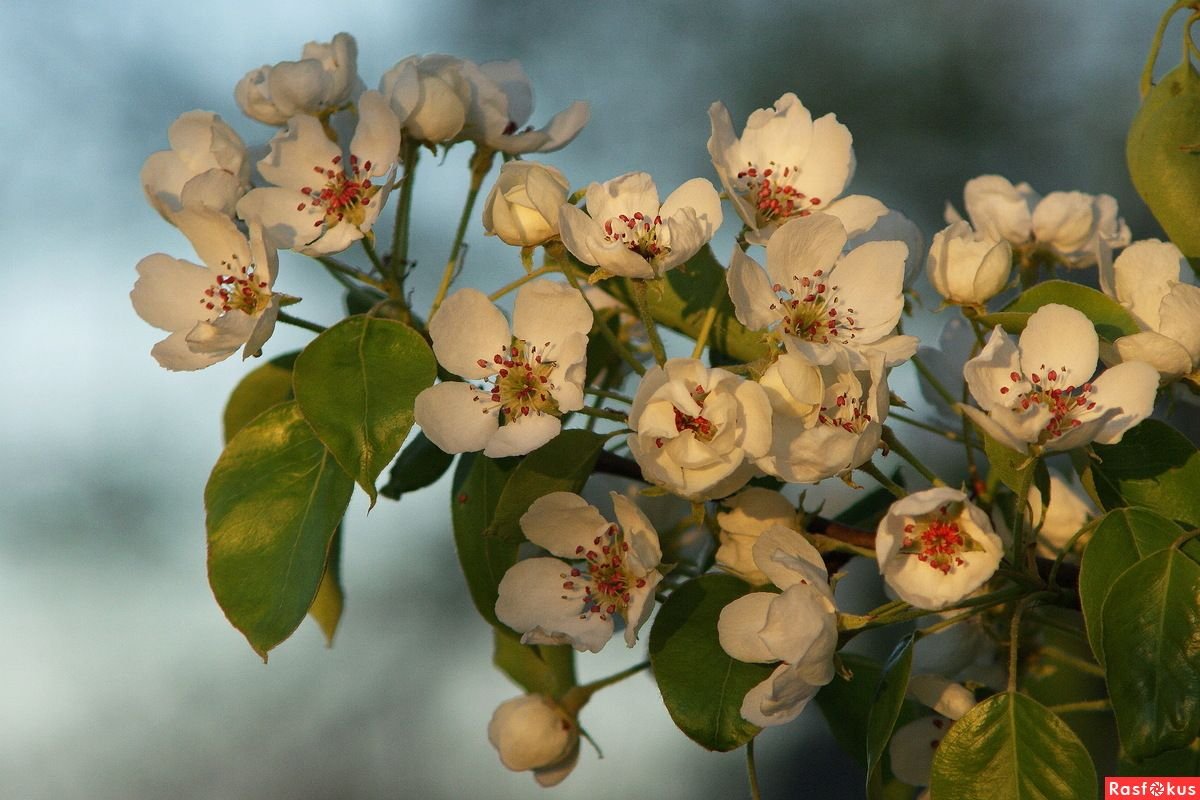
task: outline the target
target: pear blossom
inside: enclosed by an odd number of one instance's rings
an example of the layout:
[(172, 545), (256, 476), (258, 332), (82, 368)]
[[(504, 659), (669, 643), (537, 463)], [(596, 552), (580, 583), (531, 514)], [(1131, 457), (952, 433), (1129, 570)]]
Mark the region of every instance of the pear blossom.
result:
[(638, 172), (620, 176), (602, 184), (592, 183), (586, 190), (586, 212), (569, 204), (562, 205), (559, 214), (559, 225), (563, 242), (570, 252), (583, 263), (600, 267), (601, 277), (612, 275), (646, 279), (661, 277), (663, 273), (686, 262), (710, 240), (722, 222), (720, 198), (709, 181), (697, 178), (687, 181), (672, 193), (660, 206), (657, 188), (649, 174)]
[(197, 370), (222, 360), (241, 347), (245, 357), (259, 354), (262, 344), (271, 336), (279, 311), (281, 296), (272, 291), (277, 268), (277, 257), (258, 227), (251, 225), (249, 239), (240, 232), (232, 219), (214, 209), (186, 207), (173, 215), (178, 228), (192, 243), (205, 266), (157, 253), (142, 259), (137, 266), (139, 277), (130, 295), (136, 313), (148, 323), (170, 333), (150, 351), (161, 366), (170, 370)]
[[(935, 712), (934, 716), (925, 716), (912, 721), (896, 730), (889, 744), (889, 761), (893, 773), (902, 782), (914, 786), (929, 786), (933, 758), (940, 743), (953, 723), (962, 717), (976, 705), (974, 694), (963, 686), (938, 675), (928, 674), (915, 674), (909, 680), (908, 694)], [(919, 798), (928, 798), (927, 790)]]
[(724, 190), (749, 231), (747, 237), (751, 243), (764, 244), (777, 228), (789, 220), (829, 208), (845, 190), (853, 175), (855, 164), (850, 131), (831, 113), (815, 120), (794, 93), (786, 93), (777, 100), (772, 109), (758, 109), (750, 115), (740, 138), (735, 136), (729, 111), (719, 102), (714, 102), (709, 109), (711, 132), (707, 147)]
[(1017, 344), (997, 325), (982, 351), (964, 366), (964, 375), (971, 394), (981, 408), (958, 406), (980, 429), (1008, 448), (1020, 452), (1069, 450), (1094, 442), (1116, 444), (1128, 429), (1151, 414), (1159, 376), (1152, 366), (1136, 360), (1115, 365), (1093, 380), (1099, 352), (1098, 337), (1091, 321), (1079, 310), (1059, 304), (1047, 304), (1030, 316)]
[(1106, 253), (1100, 260), (1100, 283), (1105, 292), (1120, 302), (1136, 320), (1142, 331), (1116, 339), (1112, 351), (1103, 354), (1106, 362), (1143, 361), (1157, 369), (1163, 382), (1185, 377), (1194, 383), (1200, 383), (1200, 287), (1181, 281), (1181, 270), (1186, 269), (1186, 259), (1174, 244), (1152, 239), (1133, 243), (1113, 261)]
[(300, 61), (284, 61), (271, 66), (265, 65), (247, 73), (236, 85), (234, 95), (239, 107), (250, 117), (269, 125), (281, 126), (298, 114), (326, 117), (352, 100), (354, 94), (363, 87), (357, 73), (357, 43), (351, 35), (345, 32), (336, 34), (330, 43), (309, 42), (304, 46)]
[(186, 205), (210, 207), (232, 217), (237, 200), (250, 188), (250, 167), (245, 144), (235, 131), (215, 113), (198, 110), (183, 113), (168, 128), (168, 140), (172, 149), (151, 154), (144, 163), (140, 177), (148, 202), (168, 221)]
[(922, 609), (938, 610), (959, 602), (993, 576), (1003, 555), (1003, 541), (994, 531), (986, 514), (968, 501), (963, 492), (947, 487), (936, 487), (911, 494), (893, 503), (878, 525), (876, 537), (876, 553), (879, 569), (889, 587), (905, 602)]
[(567, 777), (578, 761), (580, 746), (580, 733), (577, 721), (549, 697), (538, 694), (528, 694), (505, 701), (495, 710), (488, 726), (488, 739), (496, 749), (504, 766), (513, 771), (531, 771), (539, 785), (546, 787), (555, 786)]
[(471, 85), (472, 91), (462, 135), (483, 147), (513, 155), (550, 152), (563, 148), (573, 140), (587, 123), (590, 114), (588, 102), (576, 101), (553, 117), (544, 127), (535, 129), (527, 123), (533, 112), (533, 96), (530, 81), (516, 60), (489, 62), (478, 65), (465, 61), (463, 73)]
[(796, 718), (822, 686), (830, 682), (835, 674), (833, 658), (837, 643), (836, 610), (821, 555), (801, 534), (778, 525), (765, 531), (754, 544), (753, 553), (756, 564), (783, 593), (757, 592), (744, 595), (723, 608), (718, 619), (718, 637), (723, 650), (736, 660), (753, 663), (781, 662), (768, 678), (747, 692), (740, 709), (741, 716), (756, 726), (765, 727), (787, 723)]
[(558, 170), (551, 166), (529, 161), (510, 161), (502, 166), (496, 181), (484, 203), (483, 224), (488, 235), (495, 235), (507, 244), (520, 247), (536, 246), (558, 236), (559, 207), (567, 202), (570, 185), (565, 176)]
[(289, 119), (286, 129), (272, 139), (269, 155), (258, 163), (260, 174), (275, 186), (252, 189), (238, 204), (238, 215), (261, 223), (277, 246), (316, 256), (339, 252), (369, 233), (384, 205), (395, 173), (400, 141), (398, 121), (379, 93), (371, 91), (361, 94), (358, 104), (359, 121), (347, 153), (327, 137), (319, 120), (303, 114)]
[(791, 220), (780, 227), (767, 244), (767, 270), (736, 247), (726, 277), (737, 319), (750, 330), (769, 330), (795, 338), (794, 347), (814, 351), (832, 344), (846, 345), (855, 355), (874, 349), (885, 353), (888, 366), (910, 358), (918, 343), (915, 337), (893, 334), (903, 309), (903, 287), (906, 244), (895, 241), (869, 241), (843, 255), (848, 236), (841, 221), (828, 213)]
[(760, 469), (790, 483), (814, 483), (835, 475), (844, 475), (869, 460), (879, 443), (888, 409), (889, 395), (884, 369), (884, 355), (878, 351), (868, 351), (865, 356), (855, 356), (848, 348), (836, 345), (815, 350), (804, 349), (793, 337), (785, 337), (786, 349), (765, 372), (760, 381), (770, 402), (772, 414), (772, 436), (770, 450), (755, 462)]
[(691, 500), (720, 498), (740, 489), (757, 471), (752, 462), (766, 454), (771, 442), (771, 407), (761, 386), (720, 368), (708, 368), (698, 359), (676, 358), (648, 370), (637, 389), (629, 416), (628, 445), (646, 480)]
[(415, 419), (429, 439), (447, 453), (480, 451), (492, 458), (526, 454), (549, 441), (561, 431), (560, 414), (582, 408), (587, 339), (592, 323), (592, 312), (574, 288), (540, 279), (526, 284), (517, 292), (511, 329), (502, 312), (481, 292), (468, 287), (448, 296), (428, 325), (435, 357), (444, 368), (470, 381), (483, 382), (483, 388), (460, 381), (443, 382), (421, 392), (415, 401)]
[(982, 305), (1002, 290), (1008, 281), (1012, 266), (1012, 247), (1006, 239), (995, 241), (978, 236), (966, 221), (957, 221), (934, 236), (928, 256), (927, 269), (930, 282), (934, 288), (947, 302), (963, 305)]
[(614, 617), (619, 616), (625, 621), (625, 643), (633, 648), (639, 630), (653, 609), (655, 590), (663, 575), (656, 569), (662, 557), (657, 532), (633, 501), (615, 492), (610, 493), (617, 524), (609, 523), (595, 507), (573, 493), (555, 492), (536, 499), (519, 521), (526, 538), (559, 558), (539, 557), (522, 560), (507, 570), (499, 585), (495, 611), (499, 620), (522, 634), (523, 644), (570, 644), (578, 651), (600, 652), (614, 633)]
[(402, 124), (405, 133), (417, 140), (431, 145), (455, 142), (465, 124), (472, 94), (472, 85), (464, 73), (464, 60), (453, 56), (435, 54), (424, 56), (410, 56), (397, 63), (381, 77), (379, 89)]
[[(964, 190), (966, 210), (972, 226), (982, 240), (996, 242), (1003, 240), (1030, 253), (1039, 249), (1048, 250), (1068, 268), (1088, 267), (1096, 263), (1101, 245), (1114, 248), (1127, 246), (1131, 239), (1129, 227), (1118, 216), (1117, 203), (1113, 196), (1057, 191), (1042, 197), (1027, 182), (1015, 185), (999, 175), (983, 175), (968, 181)], [(947, 205), (946, 221), (951, 224), (962, 219), (955, 208)]]
[(769, 578), (754, 562), (753, 549), (761, 534), (771, 527), (780, 526), (795, 530), (797, 526), (797, 512), (795, 506), (779, 492), (759, 487), (749, 487), (722, 502), (726, 510), (717, 513), (718, 535), (720, 545), (715, 554), (716, 565), (724, 571), (755, 585), (762, 585), (769, 582)]

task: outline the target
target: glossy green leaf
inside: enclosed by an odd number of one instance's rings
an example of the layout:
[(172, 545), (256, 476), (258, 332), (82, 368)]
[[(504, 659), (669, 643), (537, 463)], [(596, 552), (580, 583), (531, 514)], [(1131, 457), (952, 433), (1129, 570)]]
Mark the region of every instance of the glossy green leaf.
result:
[(775, 665), (751, 664), (737, 661), (726, 654), (720, 645), (717, 628), (720, 612), (725, 606), (755, 589), (739, 579), (726, 575), (708, 575), (686, 582), (674, 591), (659, 611), (650, 634), (649, 649), (653, 672), (665, 705), (673, 721), (688, 737), (709, 750), (728, 751), (742, 746), (761, 730), (743, 718), (739, 711), (747, 692), (770, 675)]
[(295, 401), (277, 406), (260, 415), (233, 438), (214, 466), (205, 493), (209, 580), (217, 600), (227, 617), (265, 660), (268, 651), (286, 639), (296, 629), (312, 605), (326, 569), (327, 556), (334, 533), (347, 508), (354, 482), (339, 466), (303, 418)]
[(1115, 581), (1102, 610), (1103, 622), (1102, 641), (1108, 686), (1124, 751), (1135, 761), (1169, 750), (1185, 747), (1200, 734), (1200, 564), (1175, 547), (1154, 552), (1127, 570)]
[(437, 366), (428, 344), (417, 332), (402, 323), (390, 320), (355, 316), (346, 319), (317, 336), (295, 360), (294, 387), (297, 401), (305, 418), (342, 467), (370, 495), (373, 504), (376, 498), (375, 480), (396, 455), (413, 424), (413, 406), (417, 394), (433, 384)]
[(455, 455), (446, 453), (428, 439), (423, 432), (418, 432), (416, 436), (405, 446), (391, 469), (387, 483), (378, 490), (380, 494), (392, 500), (399, 500), (403, 494), (419, 490), (432, 484), (442, 477), (453, 463)]
[(882, 673), (882, 666), (876, 661), (865, 656), (852, 653), (841, 653), (840, 657), (844, 667), (852, 673), (849, 681), (838, 675), (828, 684), (821, 688), (814, 700), (824, 716), (832, 734), (842, 748), (864, 766), (867, 758), (866, 747), (868, 716)]
[(1115, 300), (1101, 292), (1081, 284), (1059, 280), (1048, 280), (1040, 283), (1025, 291), (1001, 311), (983, 316), (980, 321), (989, 326), (1002, 325), (1008, 333), (1018, 334), (1023, 331), (1029, 317), (1041, 307), (1052, 303), (1070, 306), (1084, 313), (1093, 323), (1099, 336), (1110, 341), (1125, 335), (1130, 335), (1140, 331), (1137, 323), (1130, 313)]
[(239, 430), (264, 411), (280, 403), (293, 399), (292, 382), (292, 370), (298, 351), (279, 356), (265, 363), (248, 373), (233, 390), (226, 404), (223, 416), (224, 441), (228, 443)]
[(1122, 506), (1140, 506), (1149, 508), (1168, 518), (1200, 527), (1200, 457), (1195, 446), (1183, 435), (1160, 420), (1148, 419), (1126, 432), (1121, 442), (1113, 445), (1094, 445), (1094, 451), (1100, 460), (1085, 466), (1103, 507), (1110, 509)]
[(313, 602), (308, 611), (309, 616), (316, 622), (325, 637), (327, 646), (332, 647), (344, 607), (344, 592), (341, 581), (342, 526), (338, 525), (330, 546), (325, 570)]
[(982, 429), (976, 426), (976, 430), (983, 440), (985, 453), (988, 459), (989, 469), (994, 470), (1002, 483), (1014, 492), (1020, 491), (1030, 471), (1034, 471), (1033, 480), (1045, 498), (1049, 493), (1049, 474), (1043, 460), (1031, 458), (1029, 454), (1015, 451), (995, 440)]
[[(601, 435), (581, 429), (570, 429), (562, 432), (550, 442), (521, 459), (502, 492), (495, 514), (496, 529), (502, 538), (519, 541), (525, 538), (519, 527), (519, 520), (535, 500), (547, 494), (562, 491), (579, 493), (591, 474), (606, 438)], [(601, 512), (608, 516), (609, 508), (603, 507)]]
[(1069, 798), (1096, 798), (1099, 790), (1095, 769), (1085, 747), (1065, 723), (1042, 705), (1022, 694), (1001, 693), (982, 701), (954, 724), (942, 740), (934, 757), (930, 787), (932, 796), (940, 800), (1065, 800)]
[[(1103, 666), (1102, 632), (1103, 628), (1102, 607), (1117, 578), (1144, 557), (1170, 546), (1183, 532), (1179, 527), (1169, 520), (1146, 509), (1134, 508), (1120, 508), (1107, 513), (1099, 522), (1084, 553), (1079, 578), (1079, 593), (1090, 645), (1099, 663)], [(1200, 555), (1200, 542), (1189, 542), (1189, 549)]]
[(1200, 776), (1200, 739), (1196, 739), (1188, 747), (1167, 751), (1139, 762), (1133, 761), (1123, 755), (1118, 764), (1118, 774), (1129, 776)]
[(913, 648), (916, 638), (914, 634), (908, 634), (898, 643), (883, 668), (869, 711), (866, 730), (867, 780), (868, 791), (882, 769), (881, 760), (890, 740), (904, 703), (911, 671)]
[(527, 645), (521, 644), (519, 635), (502, 626), (493, 627), (493, 663), (528, 693), (536, 693), (558, 698), (575, 685), (574, 650), (568, 645)]
[(495, 606), (498, 585), (506, 570), (516, 562), (519, 539), (500, 537), (494, 523), (495, 510), (505, 484), (518, 463), (516, 459), (491, 460), (479, 454), (464, 454), (459, 460), (454, 476), (452, 496), (452, 518), (457, 554), (473, 601), (480, 614), (492, 625), (499, 625), (495, 615)]

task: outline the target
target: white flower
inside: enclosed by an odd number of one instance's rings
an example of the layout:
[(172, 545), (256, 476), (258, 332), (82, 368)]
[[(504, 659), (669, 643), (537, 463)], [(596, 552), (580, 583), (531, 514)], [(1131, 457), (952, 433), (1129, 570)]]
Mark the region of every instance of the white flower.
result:
[(814, 122), (810, 113), (793, 93), (787, 93), (777, 100), (773, 109), (758, 109), (750, 115), (740, 139), (735, 136), (729, 112), (719, 101), (710, 106), (711, 135), (708, 141), (708, 150), (726, 193), (750, 232), (747, 238), (753, 243), (764, 244), (775, 229), (790, 219), (805, 216), (828, 207), (843, 193), (853, 174), (855, 163), (850, 132), (833, 114), (827, 114)]
[(1065, 305), (1047, 304), (1031, 315), (1016, 346), (999, 325), (995, 328), (982, 352), (964, 366), (964, 375), (972, 396), (983, 410), (961, 404), (959, 408), (986, 433), (1013, 451), (1026, 452), (1033, 446), (1045, 451), (1070, 450), (1094, 441), (1108, 445), (1120, 441), (1125, 431), (1151, 414), (1159, 375), (1149, 364), (1135, 361), (1118, 364), (1092, 381), (1098, 358), (1098, 337), (1090, 320), (1081, 312)]
[(305, 115), (290, 118), (287, 128), (272, 139), (270, 154), (258, 163), (260, 173), (275, 186), (252, 189), (238, 204), (238, 216), (261, 223), (275, 245), (315, 256), (339, 252), (368, 233), (386, 201), (396, 166), (400, 141), (399, 123), (379, 93), (370, 91), (361, 94), (358, 104), (359, 121), (347, 154), (326, 136), (318, 119)]
[(753, 663), (781, 662), (769, 677), (746, 693), (739, 713), (748, 721), (760, 727), (784, 724), (796, 718), (821, 687), (830, 682), (834, 674), (833, 657), (837, 642), (836, 610), (821, 555), (798, 532), (776, 526), (763, 533), (754, 546), (755, 563), (783, 593), (754, 592), (737, 599), (723, 609), (718, 620), (719, 641), (725, 652), (737, 660)]
[(998, 566), (1003, 554), (1003, 543), (993, 530), (986, 514), (968, 501), (964, 493), (951, 488), (936, 487), (911, 494), (893, 503), (878, 525), (876, 539), (877, 562), (887, 584), (905, 602), (922, 609), (937, 610), (961, 601), (990, 578)]
[(574, 288), (540, 279), (526, 284), (517, 292), (511, 330), (502, 312), (480, 291), (466, 287), (449, 296), (430, 321), (429, 330), (434, 352), (441, 366), (469, 381), (485, 381), (483, 389), (469, 383), (453, 381), (440, 383), (419, 393), (414, 410), (416, 421), (430, 440), (447, 453), (479, 451), (492, 458), (526, 454), (549, 441), (561, 431), (560, 414), (582, 408), (587, 338), (592, 322), (592, 312)]
[(417, 140), (430, 144), (448, 143), (456, 140), (466, 121), (468, 107), (471, 103), (472, 87), (464, 73), (464, 60), (453, 56), (436, 54), (425, 56), (411, 56), (400, 61), (381, 77), (379, 89), (401, 122), (406, 133)]
[(935, 235), (928, 255), (927, 268), (930, 281), (936, 291), (950, 303), (966, 305), (981, 305), (1000, 292), (1008, 282), (1012, 264), (1012, 249), (1008, 240), (995, 241), (978, 236), (965, 221), (957, 221)]
[(749, 487), (722, 502), (726, 509), (717, 513), (720, 545), (715, 555), (716, 566), (756, 586), (769, 583), (769, 578), (756, 564), (753, 558), (753, 549), (761, 534), (771, 527), (780, 526), (796, 530), (797, 510), (790, 501), (778, 492), (758, 487)]
[(234, 94), (239, 107), (250, 117), (270, 125), (282, 125), (295, 115), (302, 114), (326, 117), (351, 100), (353, 93), (362, 87), (357, 72), (357, 45), (353, 37), (346, 33), (338, 33), (330, 43), (309, 42), (304, 46), (301, 61), (284, 61), (271, 66), (265, 65), (249, 72), (237, 83)]
[(847, 347), (835, 346), (813, 350), (801, 348), (793, 337), (784, 337), (788, 348), (765, 372), (760, 382), (767, 394), (772, 410), (772, 440), (769, 452), (755, 461), (759, 468), (790, 483), (815, 483), (832, 476), (846, 473), (868, 461), (879, 443), (888, 408), (889, 393), (884, 372), (883, 353), (869, 350), (864, 356), (855, 356)]
[(558, 236), (559, 208), (568, 200), (569, 182), (560, 171), (551, 166), (529, 161), (510, 161), (502, 166), (496, 181), (484, 203), (483, 222), (486, 232), (513, 246), (526, 247), (536, 246)]
[(518, 61), (496, 61), (477, 65), (464, 61), (464, 75), (471, 84), (472, 92), (462, 136), (488, 148), (508, 154), (524, 154), (534, 152), (551, 152), (563, 148), (575, 138), (589, 119), (589, 104), (578, 100), (553, 117), (544, 127), (537, 129), (526, 125), (533, 111), (533, 95), (529, 80)]
[(1037, 554), (1053, 559), (1060, 553), (1067, 543), (1094, 515), (1094, 510), (1085, 496), (1056, 472), (1050, 471), (1050, 497), (1043, 514), (1043, 497), (1036, 485), (1031, 486), (1028, 496), (1033, 525), (1038, 533)]
[[(898, 780), (911, 786), (929, 786), (933, 759), (942, 740), (953, 723), (943, 716), (927, 716), (910, 721), (896, 730), (889, 743), (889, 762), (893, 773)], [(920, 796), (918, 800), (928, 799), (928, 792)]]
[(561, 206), (559, 222), (563, 242), (573, 255), (585, 264), (597, 266), (609, 274), (635, 278), (655, 278), (687, 261), (712, 237), (722, 222), (720, 199), (710, 182), (699, 178), (686, 181), (660, 205), (657, 189), (649, 174), (637, 172), (624, 175), (601, 184), (593, 182), (586, 191), (587, 212), (568, 204)]
[(766, 245), (767, 265), (766, 270), (736, 247), (726, 276), (737, 319), (750, 330), (775, 330), (809, 344), (796, 346), (814, 351), (830, 344), (842, 344), (859, 353), (875, 348), (886, 353), (888, 366), (909, 358), (917, 347), (916, 337), (892, 335), (903, 309), (903, 282), (907, 245), (896, 241), (870, 241), (843, 255), (848, 235), (840, 220), (826, 213), (785, 222)]
[(522, 560), (508, 570), (499, 584), (496, 617), (522, 635), (523, 644), (570, 644), (577, 650), (599, 652), (613, 635), (615, 615), (625, 620), (625, 642), (630, 648), (636, 643), (638, 630), (652, 612), (656, 587), (663, 577), (656, 569), (662, 557), (658, 537), (650, 522), (631, 500), (615, 492), (610, 493), (617, 524), (611, 524), (579, 495), (558, 491), (537, 499), (519, 521), (528, 540), (562, 559), (542, 557)]
[(217, 115), (211, 112), (196, 110), (185, 113), (176, 119), (168, 129), (168, 139), (172, 149), (154, 153), (148, 157), (141, 170), (141, 181), (148, 201), (168, 222), (184, 205), (209, 207), (231, 216), (237, 201), (250, 187), (250, 168), (245, 145), (236, 132)]
[(495, 711), (488, 725), (488, 739), (496, 749), (504, 766), (513, 771), (532, 771), (537, 782), (544, 787), (555, 786), (568, 776), (578, 761), (580, 745), (580, 734), (577, 722), (549, 697), (537, 694), (529, 694), (505, 701)]
[(1200, 382), (1200, 287), (1181, 281), (1181, 269), (1186, 269), (1186, 260), (1174, 244), (1152, 239), (1131, 244), (1114, 262), (1105, 253), (1100, 260), (1100, 280), (1102, 288), (1130, 311), (1142, 329), (1139, 333), (1119, 338), (1114, 344), (1115, 353), (1105, 353), (1105, 361), (1145, 361), (1157, 369), (1165, 382), (1187, 375), (1194, 382)]
[(707, 368), (700, 360), (677, 358), (650, 369), (642, 378), (630, 410), (628, 444), (646, 479), (690, 500), (721, 498), (741, 488), (756, 472), (752, 461), (764, 455), (770, 445), (771, 409), (762, 387), (719, 368)]
[(277, 263), (276, 252), (264, 241), (261, 229), (251, 225), (249, 239), (239, 232), (231, 218), (209, 208), (184, 208), (174, 215), (177, 226), (193, 244), (205, 267), (158, 253), (142, 259), (137, 266), (139, 277), (130, 295), (135, 310), (144, 321), (171, 334), (150, 351), (160, 365), (171, 370), (197, 370), (224, 359), (240, 348), (244, 348), (244, 357), (255, 355), (270, 336), (279, 312), (280, 296), (272, 292)]

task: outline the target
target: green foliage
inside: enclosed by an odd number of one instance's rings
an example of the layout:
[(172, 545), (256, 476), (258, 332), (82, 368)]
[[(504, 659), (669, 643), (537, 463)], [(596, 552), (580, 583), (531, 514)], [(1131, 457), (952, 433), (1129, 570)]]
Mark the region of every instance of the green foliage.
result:
[(873, 783), (878, 783), (882, 774), (882, 758), (890, 740), (904, 703), (910, 675), (916, 634), (909, 634), (899, 642), (883, 668), (868, 714), (866, 744), (867, 766), (867, 790), (871, 792)]
[(936, 751), (932, 767), (931, 794), (939, 800), (1034, 800), (1054, 800), (1058, 798), (1092, 798), (1098, 795), (1097, 776), (1086, 749), (1069, 727), (1049, 710), (1024, 694), (1000, 693), (979, 703), (951, 727)]
[(454, 454), (446, 453), (428, 439), (423, 432), (419, 431), (402, 451), (391, 469), (387, 483), (378, 490), (380, 494), (392, 500), (399, 500), (403, 494), (418, 490), (434, 483), (447, 471), (455, 458)]
[(653, 671), (665, 704), (673, 721), (688, 737), (709, 750), (726, 751), (736, 749), (754, 737), (761, 730), (741, 717), (740, 708), (746, 693), (772, 673), (774, 666), (740, 662), (727, 655), (720, 645), (716, 623), (725, 605), (755, 590), (744, 582), (731, 576), (713, 574), (691, 580), (678, 587), (660, 609), (651, 632), (649, 648)]
[(843, 653), (840, 657), (843, 667), (852, 672), (849, 681), (838, 675), (818, 692), (814, 700), (826, 720), (834, 737), (844, 750), (865, 766), (867, 762), (866, 742), (869, 711), (882, 674), (882, 666), (873, 659), (855, 653)]
[(574, 650), (568, 645), (527, 645), (521, 644), (519, 635), (502, 626), (493, 627), (493, 664), (527, 692), (536, 693), (558, 698), (575, 685)]
[(235, 435), (215, 465), (205, 491), (209, 578), (215, 597), (233, 626), (243, 633), (256, 652), (266, 659), (267, 652), (290, 636), (311, 607), (324, 575), (331, 542), (353, 491), (353, 480), (345, 474), (305, 421), (294, 401), (281, 404), (262, 414)]
[(369, 494), (373, 505), (376, 499), (375, 480), (400, 449), (413, 423), (413, 404), (418, 393), (433, 384), (436, 374), (435, 358), (425, 340), (407, 325), (390, 320), (357, 316), (345, 319), (316, 337), (296, 359), (293, 382), (297, 401), (304, 417), (344, 470)]
[(1025, 291), (1001, 311), (980, 317), (983, 323), (990, 326), (1000, 324), (1010, 333), (1018, 334), (1023, 330), (1030, 316), (1041, 307), (1052, 303), (1070, 306), (1084, 313), (1093, 323), (1099, 336), (1109, 341), (1139, 332), (1139, 328), (1136, 321), (1129, 312), (1116, 301), (1103, 293), (1077, 283), (1059, 280), (1050, 280), (1038, 284)]
[(280, 403), (293, 399), (292, 380), (293, 365), (299, 352), (295, 351), (274, 358), (245, 375), (230, 395), (223, 414), (224, 441), (228, 443), (239, 430), (264, 411)]
[(1082, 478), (1104, 508), (1109, 509), (1125, 506), (1139, 506), (1149, 508), (1168, 518), (1200, 527), (1200, 454), (1187, 438), (1167, 424), (1150, 418), (1128, 431), (1119, 443), (1112, 445), (1093, 445), (1097, 461), (1086, 461), (1079, 455), (1075, 459)]
[(994, 471), (1001, 482), (1014, 492), (1020, 492), (1022, 488), (1030, 486), (1030, 472), (1033, 472), (1032, 480), (1042, 493), (1043, 498), (1049, 497), (1049, 474), (1043, 460), (1033, 458), (1028, 454), (1012, 450), (994, 439), (981, 428), (975, 427), (983, 441), (985, 453), (987, 457), (990, 469)]
[(316, 594), (308, 613), (319, 626), (326, 640), (327, 646), (331, 647), (344, 609), (344, 592), (341, 582), (342, 526), (339, 525), (331, 542), (325, 570)]

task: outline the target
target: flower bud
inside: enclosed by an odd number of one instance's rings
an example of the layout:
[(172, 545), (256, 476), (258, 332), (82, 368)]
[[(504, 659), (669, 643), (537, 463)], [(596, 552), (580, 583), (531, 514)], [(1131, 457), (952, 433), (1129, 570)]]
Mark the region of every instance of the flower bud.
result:
[(497, 750), (504, 766), (513, 771), (531, 770), (541, 786), (552, 786), (562, 781), (574, 767), (579, 753), (579, 731), (577, 723), (560, 707), (546, 696), (538, 694), (529, 694), (506, 701), (496, 709), (488, 726), (488, 739)]
[(523, 247), (536, 246), (558, 236), (558, 209), (568, 200), (569, 182), (560, 171), (547, 165), (526, 161), (511, 161), (503, 165), (484, 205), (483, 224), (488, 234), (497, 236), (507, 244)]
[(796, 530), (796, 510), (789, 501), (776, 491), (751, 486), (725, 502), (730, 510), (717, 513), (720, 546), (715, 555), (717, 565), (725, 571), (756, 585), (769, 584), (769, 578), (756, 565), (753, 558), (754, 545), (762, 533), (773, 526), (779, 525)]
[(463, 73), (465, 61), (445, 54), (423, 56), (411, 56), (399, 62), (383, 75), (380, 81), (380, 91), (399, 118), (405, 132), (417, 140), (431, 144), (453, 142), (462, 130), (471, 100), (471, 86)]
[(1000, 291), (1007, 282), (1011, 271), (1012, 251), (1010, 243), (1006, 240), (993, 241), (979, 238), (966, 221), (957, 221), (935, 235), (929, 253), (927, 267), (930, 281), (938, 293), (951, 303), (973, 305), (984, 303)]

